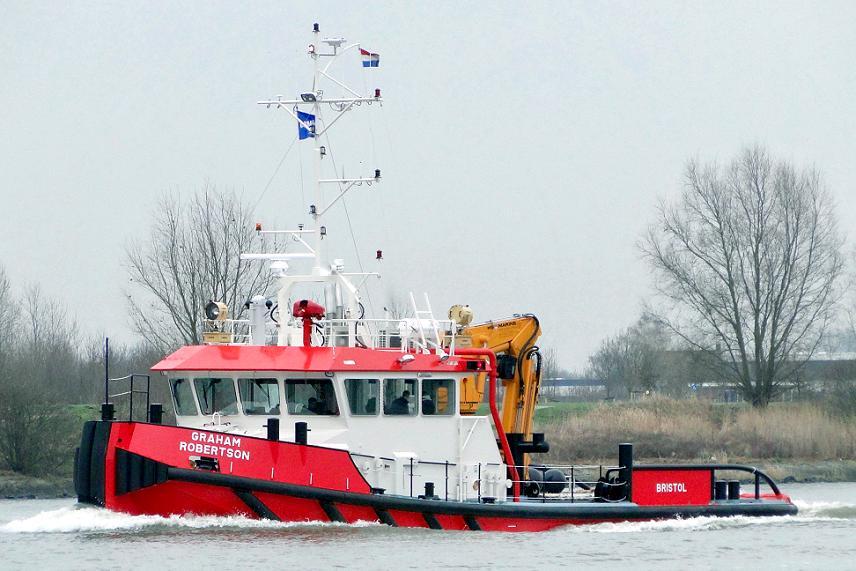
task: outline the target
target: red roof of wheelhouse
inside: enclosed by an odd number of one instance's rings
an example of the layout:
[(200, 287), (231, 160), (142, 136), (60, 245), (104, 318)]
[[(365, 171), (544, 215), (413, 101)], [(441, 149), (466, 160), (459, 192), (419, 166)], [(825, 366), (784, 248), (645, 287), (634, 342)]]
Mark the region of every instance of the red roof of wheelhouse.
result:
[(463, 372), (467, 370), (465, 357), (453, 356), (443, 362), (437, 354), (413, 354), (414, 359), (405, 363), (399, 361), (404, 352), (345, 347), (307, 347), (268, 346), (204, 345), (183, 347), (156, 364), (151, 370), (158, 371), (294, 371), (317, 372), (340, 371), (383, 371), (406, 372), (422, 371), (441, 372)]

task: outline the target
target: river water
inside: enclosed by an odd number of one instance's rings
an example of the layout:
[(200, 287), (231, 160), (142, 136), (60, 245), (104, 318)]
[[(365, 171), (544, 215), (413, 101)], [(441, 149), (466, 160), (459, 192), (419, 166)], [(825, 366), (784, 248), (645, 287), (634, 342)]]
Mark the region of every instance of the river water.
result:
[(286, 524), (237, 518), (128, 516), (90, 507), (78, 507), (73, 500), (0, 500), (0, 569), (375, 569), (434, 568), (549, 569), (563, 567), (622, 569), (856, 569), (856, 483), (835, 484), (791, 484), (783, 487), (802, 510), (798, 516), (771, 518), (699, 518), (676, 521), (605, 524), (564, 528), (542, 533), (512, 534), (395, 529), (376, 524), (350, 526), (341, 524)]

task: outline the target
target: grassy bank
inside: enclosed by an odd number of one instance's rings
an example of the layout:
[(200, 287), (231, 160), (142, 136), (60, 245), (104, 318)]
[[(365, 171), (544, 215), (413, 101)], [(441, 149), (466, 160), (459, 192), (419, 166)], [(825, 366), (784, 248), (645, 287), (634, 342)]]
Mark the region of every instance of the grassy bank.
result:
[(74, 488), (71, 476), (53, 476), (37, 477), (4, 470), (0, 470), (0, 498), (5, 499), (34, 498), (47, 498), (70, 497), (74, 495)]
[(836, 416), (820, 405), (808, 403), (777, 403), (762, 411), (746, 406), (725, 405), (695, 400), (652, 399), (640, 402), (566, 406), (561, 403), (545, 407), (536, 418), (537, 429), (547, 432), (551, 447), (550, 462), (575, 462), (614, 458), (618, 442), (634, 442), (636, 457), (648, 459), (731, 462), (758, 460), (769, 463), (814, 464), (820, 462), (856, 461), (856, 419)]

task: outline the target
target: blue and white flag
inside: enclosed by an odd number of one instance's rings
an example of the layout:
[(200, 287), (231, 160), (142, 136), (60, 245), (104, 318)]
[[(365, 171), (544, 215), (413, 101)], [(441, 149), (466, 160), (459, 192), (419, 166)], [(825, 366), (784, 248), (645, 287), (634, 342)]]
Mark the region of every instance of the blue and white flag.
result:
[(298, 125), (299, 139), (301, 140), (315, 136), (315, 123), (316, 117), (312, 114), (303, 112), (298, 110), (296, 114), (299, 121)]

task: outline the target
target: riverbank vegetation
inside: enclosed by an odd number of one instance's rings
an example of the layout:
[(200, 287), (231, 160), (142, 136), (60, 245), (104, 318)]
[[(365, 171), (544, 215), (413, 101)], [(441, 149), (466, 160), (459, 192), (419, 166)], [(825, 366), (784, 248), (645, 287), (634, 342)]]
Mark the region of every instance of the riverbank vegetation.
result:
[(549, 460), (556, 463), (598, 461), (615, 457), (618, 442), (634, 442), (636, 457), (649, 459), (730, 462), (759, 459), (808, 462), (856, 458), (856, 415), (837, 398), (828, 400), (808, 402), (774, 403), (762, 410), (745, 404), (727, 404), (698, 399), (653, 398), (637, 401), (613, 403), (545, 403), (536, 418), (537, 430), (546, 432), (551, 446)]
[[(19, 295), (1, 267), (0, 268), (0, 355), (0, 469), (33, 477), (70, 478), (75, 448), (79, 441), (82, 422), (95, 417), (96, 405), (103, 397), (104, 359), (103, 340), (100, 336), (92, 338), (82, 334), (73, 316), (69, 314), (61, 303), (44, 295), (38, 286), (25, 287)], [(138, 370), (145, 372), (154, 360), (152, 353), (141, 347), (115, 347), (110, 360), (116, 371)]]

